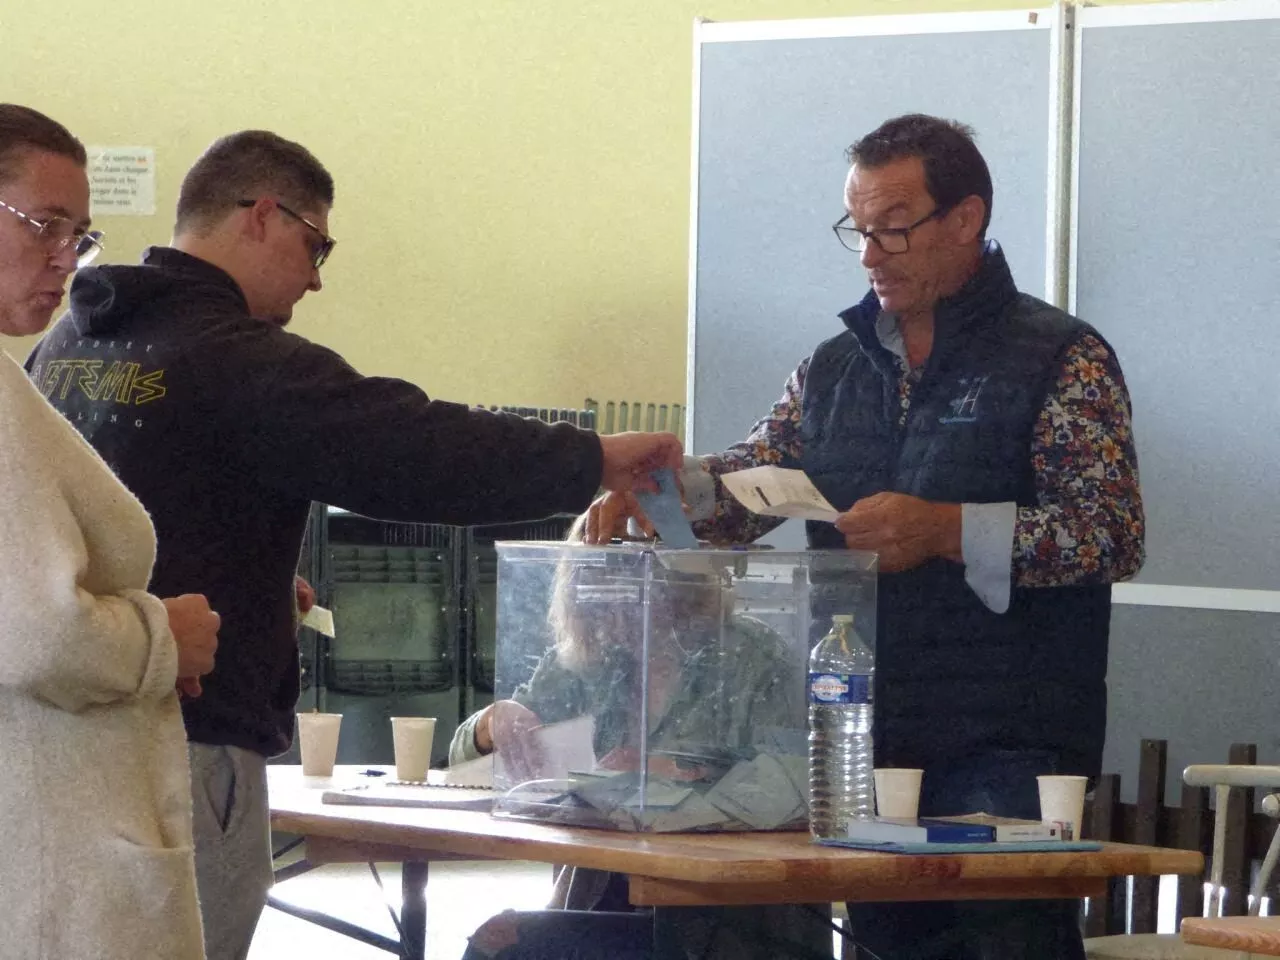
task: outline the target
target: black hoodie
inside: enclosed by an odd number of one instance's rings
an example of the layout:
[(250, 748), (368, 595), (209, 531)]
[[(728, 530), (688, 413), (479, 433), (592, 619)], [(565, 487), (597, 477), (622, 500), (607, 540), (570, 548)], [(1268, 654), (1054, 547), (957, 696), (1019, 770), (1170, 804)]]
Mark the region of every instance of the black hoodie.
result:
[(34, 351), (26, 366), (45, 395), (78, 428), (152, 514), (159, 542), (151, 592), (161, 596), (203, 592), (222, 617), (215, 671), (204, 679), (204, 695), (182, 704), (190, 740), (243, 747), (270, 756), (289, 748), (299, 681), (292, 587), (309, 505), (314, 500), (382, 519), (458, 524), (523, 520), (586, 508), (601, 479), (601, 451), (597, 436), (565, 424), (553, 425), (429, 399), (420, 388), (399, 380), (361, 376), (336, 353), (250, 315), (241, 290), (228, 274), (204, 261), (170, 248), (150, 248), (139, 266), (106, 266), (80, 271), (71, 287), (71, 307)]

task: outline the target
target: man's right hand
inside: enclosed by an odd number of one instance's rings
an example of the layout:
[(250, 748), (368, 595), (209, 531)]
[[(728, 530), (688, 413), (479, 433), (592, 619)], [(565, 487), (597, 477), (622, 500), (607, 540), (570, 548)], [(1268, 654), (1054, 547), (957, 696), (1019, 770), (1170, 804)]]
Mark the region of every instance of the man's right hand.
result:
[(220, 619), (219, 615), (211, 609), (205, 596), (197, 594), (187, 594), (177, 597), (163, 599), (169, 618), (170, 627), (177, 648), (178, 660), (177, 673), (179, 690), (189, 696), (199, 696), (201, 692), (199, 677), (213, 671)]
[(494, 752), (501, 754), (504, 767), (511, 776), (518, 780), (536, 779), (546, 766), (540, 747), (531, 735), (533, 729), (540, 726), (542, 721), (533, 711), (514, 700), (500, 700), (486, 707), (478, 719), (474, 731), (474, 741), (477, 749), (483, 754)]
[(679, 472), (683, 463), (683, 447), (676, 435), (671, 433), (654, 433), (627, 432), (616, 434), (599, 436), (603, 458), (601, 486), (607, 490), (624, 492), (636, 488), (656, 491), (656, 486), (650, 476), (651, 472), (665, 467)]
[(295, 603), (299, 614), (305, 615), (316, 605), (317, 595), (314, 588), (301, 576), (295, 575), (294, 581), (295, 597)]

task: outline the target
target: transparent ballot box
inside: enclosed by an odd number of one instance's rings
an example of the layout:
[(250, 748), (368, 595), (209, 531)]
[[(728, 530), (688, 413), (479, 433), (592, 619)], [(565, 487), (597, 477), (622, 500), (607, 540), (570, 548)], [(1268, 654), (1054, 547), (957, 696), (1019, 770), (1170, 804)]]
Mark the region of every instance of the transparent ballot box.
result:
[(665, 549), (642, 543), (594, 547), (563, 543), (498, 542), (495, 698), (493, 721), (495, 815), (631, 831), (715, 831), (801, 829), (807, 824), (808, 755), (805, 681), (809, 651), (839, 614), (852, 614), (862, 637), (875, 638), (876, 555), (843, 550), (782, 552), (765, 549)]

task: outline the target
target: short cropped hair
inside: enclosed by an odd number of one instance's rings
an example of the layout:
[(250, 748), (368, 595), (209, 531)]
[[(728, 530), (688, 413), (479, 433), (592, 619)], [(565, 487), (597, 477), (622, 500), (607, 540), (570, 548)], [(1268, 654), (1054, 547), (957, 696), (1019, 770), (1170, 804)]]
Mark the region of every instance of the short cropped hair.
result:
[(891, 119), (850, 146), (845, 157), (851, 165), (874, 168), (902, 159), (918, 157), (923, 161), (927, 190), (940, 208), (949, 209), (971, 195), (980, 197), (986, 207), (980, 235), (984, 236), (991, 220), (993, 189), (989, 169), (975, 142), (973, 128), (958, 122), (921, 114), (910, 114)]
[(30, 150), (42, 151), (66, 157), (83, 167), (87, 164), (86, 147), (62, 125), (36, 110), (16, 104), (0, 103), (0, 183), (8, 182), (16, 176), (24, 152)]
[(247, 130), (220, 138), (205, 151), (188, 172), (181, 184), (176, 214), (175, 233), (206, 230), (234, 210), (244, 200), (255, 200), (261, 195), (270, 194), (297, 210), (304, 211), (332, 205), (334, 196), (333, 179), (326, 169), (306, 148), (269, 131)]

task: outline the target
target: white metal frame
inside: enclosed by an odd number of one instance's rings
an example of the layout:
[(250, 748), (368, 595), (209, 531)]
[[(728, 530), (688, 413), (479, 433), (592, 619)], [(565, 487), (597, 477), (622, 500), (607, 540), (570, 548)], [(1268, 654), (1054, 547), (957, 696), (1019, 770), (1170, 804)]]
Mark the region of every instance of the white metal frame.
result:
[(1069, 208), (1067, 278), (1067, 310), (1074, 313), (1077, 307), (1079, 156), (1081, 64), (1085, 45), (1081, 36), (1086, 29), (1171, 24), (1229, 22), (1280, 18), (1280, 0), (1203, 0), (1203, 2), (1185, 2), (1096, 6), (1081, 6), (1076, 13), (1072, 55), (1073, 69), (1070, 88), (1071, 116), (1069, 128), (1071, 185)]
[(1079, 180), (1080, 86), (1083, 80), (1082, 63), (1082, 45), (1079, 34), (1089, 9), (1078, 12), (1072, 33), (1071, 56), (1072, 65), (1067, 136), (1070, 145), (1068, 165), (1070, 182), (1067, 212), (1066, 237), (1066, 278), (1067, 292), (1065, 309), (1074, 316), (1077, 308), (1078, 227), (1079, 221)]
[(698, 17), (694, 22), (692, 51), (693, 61), (692, 99), (690, 224), (689, 228), (686, 379), (685, 428), (685, 449), (691, 451), (696, 449), (694, 425), (695, 380), (697, 276), (699, 193), (701, 68), (701, 36), (710, 23)]
[(1280, 591), (1135, 583), (1121, 583), (1113, 586), (1113, 602), (1128, 605), (1159, 606), (1206, 610), (1220, 610), (1261, 613), (1280, 613)]
[(1280, 18), (1280, 4), (1273, 0), (1202, 0), (1202, 2), (1186, 2), (1093, 6), (1082, 7), (1079, 13), (1080, 28), (1153, 25), (1204, 22), (1225, 22)]
[(963, 33), (1046, 29), (1050, 27), (1050, 8), (1039, 7), (1023, 10), (878, 15), (826, 18), (715, 22), (701, 20), (698, 31), (698, 43), (743, 42), (767, 40), (834, 38), (861, 36), (899, 36), (938, 33)]
[(1063, 309), (1067, 308), (1069, 292), (1069, 245), (1071, 233), (1070, 213), (1074, 187), (1072, 125), (1074, 113), (1074, 84), (1075, 66), (1073, 34), (1076, 11), (1074, 6), (1060, 2), (1054, 7), (1050, 44), (1050, 105), (1046, 233), (1046, 300)]
[[(1204, 2), (1185, 2), (1081, 7), (1076, 12), (1073, 42), (1071, 89), (1070, 152), (1069, 164), (1071, 181), (1067, 243), (1067, 309), (1073, 313), (1077, 310), (1078, 285), (1079, 172), (1081, 84), (1083, 80), (1081, 65), (1086, 44), (1085, 31), (1104, 28), (1171, 24), (1227, 22), (1280, 19), (1280, 0), (1208, 0)], [(1263, 613), (1280, 613), (1280, 591), (1139, 583), (1124, 583), (1113, 587), (1113, 602), (1124, 604)]]

